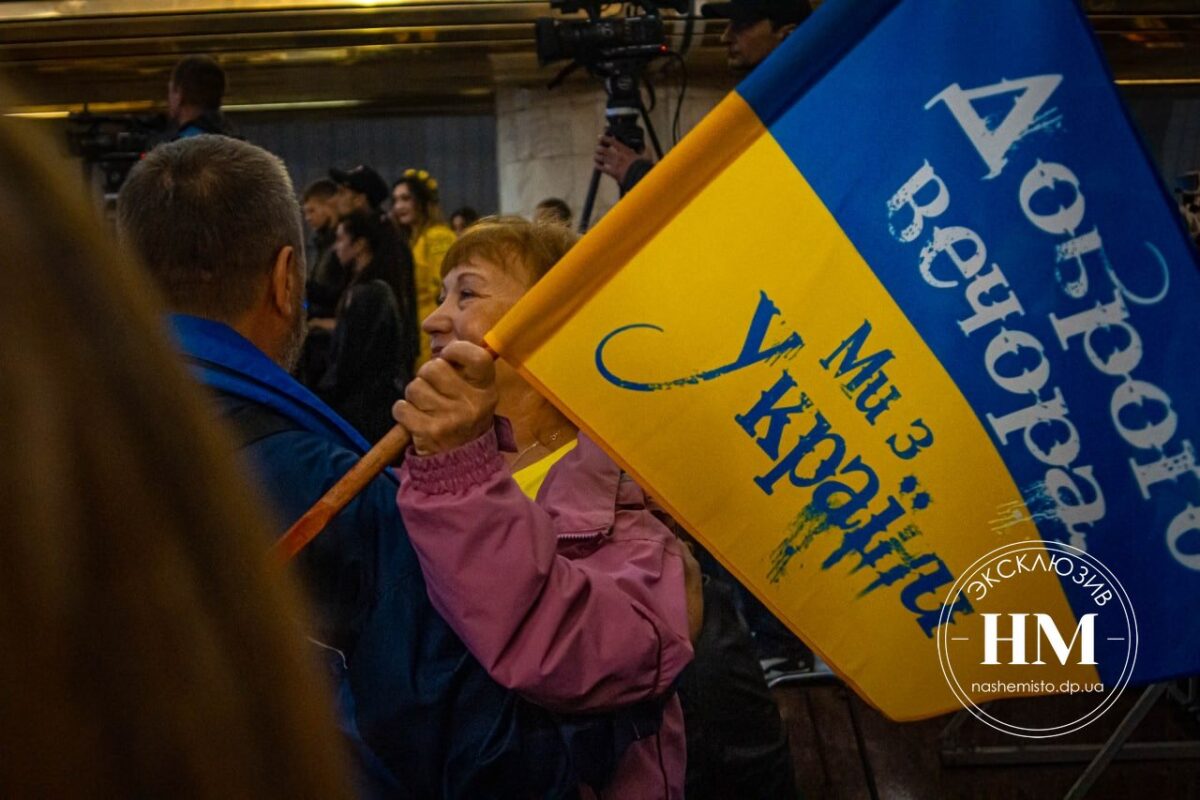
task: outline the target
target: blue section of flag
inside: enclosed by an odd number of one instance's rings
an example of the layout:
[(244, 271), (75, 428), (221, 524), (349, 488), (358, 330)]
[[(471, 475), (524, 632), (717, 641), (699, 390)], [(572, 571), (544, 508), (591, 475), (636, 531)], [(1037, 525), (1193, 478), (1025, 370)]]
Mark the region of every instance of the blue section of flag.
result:
[[(1007, 0), (1003, 3), (969, 3), (958, 0), (829, 2), (739, 88), (976, 410), (1047, 539), (1079, 543), (1114, 571), (1127, 589), (1143, 632), (1134, 679), (1141, 681), (1200, 671), (1200, 531), (1190, 530), (1169, 543), (1168, 529), (1192, 505), (1200, 507), (1200, 477), (1192, 473), (1153, 483), (1145, 500), (1131, 466), (1182, 453), (1189, 441), (1200, 451), (1200, 341), (1194, 320), (1200, 302), (1200, 273), (1176, 212), (1129, 121), (1084, 18), (1072, 0)], [(1065, 467), (1075, 475), (1089, 465), (1106, 501), (1102, 520), (1076, 527), (1082, 538), (1072, 537), (1043, 487), (1049, 466), (1032, 456), (1019, 431), (1002, 443), (987, 415), (1001, 417), (1033, 404), (1033, 396), (1003, 390), (984, 366), (1000, 325), (1041, 342), (1050, 373), (1037, 398), (1046, 402), (1058, 388), (1081, 447)], [(1142, 340), (1143, 352), (1126, 378), (1106, 375), (1088, 361), (1078, 335), (1061, 348), (1049, 315), (1065, 318), (1113, 300), (1116, 291), (1095, 250), (1085, 262), (1090, 282), (1080, 298), (1068, 297), (1072, 262), (1056, 263), (1056, 247), (1095, 229), (1109, 262), (1131, 295), (1152, 300), (1164, 283), (1160, 257), (1171, 277), (1167, 295), (1153, 304), (1126, 300), (1129, 323)], [(988, 164), (944, 101), (925, 106), (953, 83), (965, 91), (1045, 74), (1062, 76), (1027, 132), (1014, 143), (999, 174)], [(919, 264), (934, 225), (969, 227), (987, 247), (986, 263), (976, 277), (998, 266), (1024, 311), (964, 335), (958, 323), (972, 315), (960, 275), (955, 287), (935, 288), (920, 277)], [(1038, 163), (1067, 167), (1078, 179), (1085, 214), (1072, 233), (1050, 234), (1033, 225), (1021, 205), (1021, 186)], [(1178, 424), (1162, 449), (1136, 447), (1119, 434), (1111, 411), (1114, 396), (1135, 379), (1168, 395)], [(949, 206), (908, 243), (888, 229), (912, 220), (901, 213), (889, 220), (887, 201), (927, 162), (949, 191)], [(979, 99), (970, 108), (991, 132), (1001, 125), (1022, 95), (1018, 91)], [(1164, 403), (1149, 401), (1124, 407), (1121, 424), (1142, 431), (1167, 417)], [(1074, 201), (1074, 191), (1061, 181), (1029, 201), (1034, 214), (1048, 215)], [(997, 370), (1011, 377), (1040, 363), (1035, 350), (1017, 345), (1017, 352), (995, 362)], [(1093, 344), (1106, 359), (1130, 345), (1124, 329), (1108, 328), (1095, 334)], [(1065, 425), (1036, 427), (1035, 444), (1043, 449), (1068, 438)], [(1103, 666), (1123, 645), (1097, 641), (1103, 679), (1114, 678)], [(1078, 585), (1063, 581), (1076, 612), (1088, 602)], [(995, 544), (992, 531), (973, 531), (983, 554)], [(942, 254), (933, 275), (948, 278), (953, 267)], [(927, 202), (938, 187), (931, 184), (918, 199)], [(1006, 297), (1000, 286), (988, 298)]]

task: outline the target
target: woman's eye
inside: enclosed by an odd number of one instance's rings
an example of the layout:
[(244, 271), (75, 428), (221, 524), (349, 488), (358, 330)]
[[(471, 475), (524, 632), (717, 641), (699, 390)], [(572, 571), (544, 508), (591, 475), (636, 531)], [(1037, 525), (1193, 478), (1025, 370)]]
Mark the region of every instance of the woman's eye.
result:
[(478, 296), (473, 290), (469, 289), (461, 289), (459, 292), (460, 299), (467, 299), (474, 298)]

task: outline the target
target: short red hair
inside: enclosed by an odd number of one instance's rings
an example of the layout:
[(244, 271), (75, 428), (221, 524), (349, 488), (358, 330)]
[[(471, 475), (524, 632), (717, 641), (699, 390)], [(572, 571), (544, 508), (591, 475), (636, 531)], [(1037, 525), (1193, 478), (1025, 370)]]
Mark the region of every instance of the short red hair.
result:
[(579, 239), (578, 235), (558, 223), (533, 222), (517, 216), (494, 216), (481, 219), (466, 230), (447, 252), (442, 263), (442, 277), (474, 257), (483, 258), (511, 274), (521, 270), (531, 286), (541, 279), (566, 253)]

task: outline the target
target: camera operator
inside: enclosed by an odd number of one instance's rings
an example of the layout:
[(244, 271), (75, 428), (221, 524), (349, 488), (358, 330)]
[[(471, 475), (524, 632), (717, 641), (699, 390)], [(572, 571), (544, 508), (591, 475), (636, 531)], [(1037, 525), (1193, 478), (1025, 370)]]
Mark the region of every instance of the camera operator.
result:
[(1190, 171), (1179, 176), (1176, 181), (1176, 191), (1178, 206), (1185, 220), (1189, 234), (1196, 245), (1200, 248), (1200, 171)]
[(231, 135), (233, 131), (221, 111), (221, 105), (226, 86), (225, 73), (215, 60), (206, 56), (188, 56), (177, 63), (172, 73), (168, 87), (168, 116), (177, 129), (173, 141), (203, 134)]
[[(766, 58), (812, 12), (807, 0), (732, 0), (728, 2), (709, 3), (702, 7), (703, 17), (714, 19), (729, 19), (729, 25), (720, 40), (728, 47), (728, 65), (735, 74), (743, 75), (749, 72)], [(595, 168), (617, 180), (622, 196), (632, 189), (654, 166), (643, 150), (636, 151), (607, 133), (600, 137), (594, 156)]]

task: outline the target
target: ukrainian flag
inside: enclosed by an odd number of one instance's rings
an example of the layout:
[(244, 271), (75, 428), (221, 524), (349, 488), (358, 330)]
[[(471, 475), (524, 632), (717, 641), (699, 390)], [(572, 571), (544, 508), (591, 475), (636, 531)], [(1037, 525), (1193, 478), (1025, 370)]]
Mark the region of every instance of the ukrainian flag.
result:
[[(1143, 682), (1200, 670), (1200, 476), (1193, 444), (1200, 441), (1200, 344), (1194, 321), (1200, 295), (1194, 252), (1121, 105), (1085, 18), (1072, 0), (829, 0), (626, 197), (490, 334), (489, 343), (595, 438), (861, 695), (895, 720), (953, 711), (963, 700), (1046, 692), (1061, 684)], [(985, 663), (983, 619), (1048, 618), (1067, 640), (1098, 610), (1092, 654)], [(980, 569), (989, 552), (1021, 542), (1031, 558), (1057, 543), (1086, 552), (1110, 571), (1090, 577), (1027, 566), (1004, 580)], [(952, 682), (938, 653), (938, 640), (955, 655)], [(1031, 679), (1008, 689), (979, 689), (999, 679)]]

